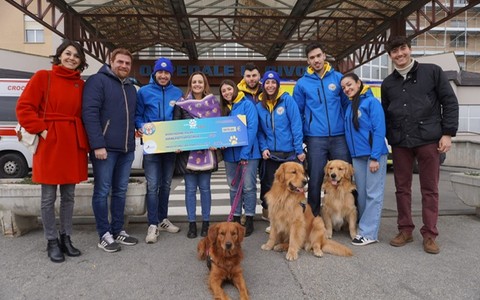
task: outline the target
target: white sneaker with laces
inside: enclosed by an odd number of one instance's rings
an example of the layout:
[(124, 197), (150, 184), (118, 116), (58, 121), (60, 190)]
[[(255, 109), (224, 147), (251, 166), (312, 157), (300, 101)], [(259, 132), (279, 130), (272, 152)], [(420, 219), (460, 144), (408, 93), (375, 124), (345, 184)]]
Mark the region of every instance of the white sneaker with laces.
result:
[(361, 236), (362, 235), (357, 235), (352, 241), (351, 243), (354, 245), (362, 246), (378, 242), (379, 241), (371, 239)]
[(157, 242), (157, 240), (159, 233), (158, 226), (151, 224), (148, 228), (147, 235), (145, 240), (147, 244), (152, 244)]
[(180, 231), (180, 228), (174, 225), (166, 218), (158, 225), (158, 229), (161, 231), (166, 231), (172, 233), (176, 233)]

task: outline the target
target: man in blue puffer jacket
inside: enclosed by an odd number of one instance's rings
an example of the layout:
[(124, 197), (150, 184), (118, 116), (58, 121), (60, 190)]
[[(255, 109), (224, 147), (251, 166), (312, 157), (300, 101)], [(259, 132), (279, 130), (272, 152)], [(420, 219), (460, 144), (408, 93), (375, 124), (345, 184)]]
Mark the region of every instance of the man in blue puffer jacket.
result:
[[(145, 175), (147, 182), (147, 193), (146, 197), (147, 207), (147, 216), (149, 225), (146, 238), (146, 243), (155, 243), (160, 231), (166, 231), (172, 233), (177, 233), (180, 229), (168, 220), (168, 207), (171, 183), (174, 172), (176, 154), (172, 152), (169, 153), (144, 154), (144, 165)], [(183, 95), (182, 90), (172, 84), (171, 79), (173, 72), (173, 67), (172, 63), (169, 59), (161, 57), (156, 62), (148, 85), (142, 87), (138, 92), (138, 98), (135, 119), (136, 127), (139, 133), (143, 135), (143, 125), (150, 122), (169, 121), (173, 120), (173, 113), (176, 101)]]
[[(110, 65), (106, 64), (100, 69), (98, 73), (92, 76), (86, 81), (83, 93), (82, 116), (91, 149), (90, 158), (92, 162), (94, 179), (94, 191), (92, 199), (92, 205), (96, 221), (96, 225), (100, 240), (97, 246), (107, 252), (115, 252), (121, 249), (119, 244), (130, 245), (135, 245), (139, 240), (128, 235), (123, 228), (124, 224), (124, 211), (131, 166), (134, 159), (135, 141), (135, 131), (134, 116), (137, 97), (136, 90), (129, 77), (133, 58), (128, 50), (120, 48), (113, 51), (111, 55)], [(107, 199), (111, 189), (111, 208), (109, 211)], [(111, 222), (108, 216), (111, 211)]]
[(321, 44), (317, 42), (313, 42), (306, 47), (305, 52), (309, 66), (302, 78), (298, 80), (294, 89), (293, 97), (297, 103), (303, 122), (304, 141), (307, 146), (307, 162), (309, 177), (309, 184), (308, 201), (315, 216), (320, 215), (321, 199), (321, 187), (324, 176), (324, 168), (328, 160), (339, 159), (350, 162), (351, 160), (345, 139), (344, 122), (344, 110), (348, 104), (348, 99), (342, 91), (340, 83), (342, 74), (334, 70), (330, 64), (325, 61), (326, 57)]

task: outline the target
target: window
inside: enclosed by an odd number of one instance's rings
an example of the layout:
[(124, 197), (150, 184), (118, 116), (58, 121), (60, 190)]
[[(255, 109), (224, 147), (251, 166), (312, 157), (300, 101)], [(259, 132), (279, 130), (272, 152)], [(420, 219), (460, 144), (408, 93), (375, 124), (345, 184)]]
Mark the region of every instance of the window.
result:
[(450, 46), (455, 47), (462, 47), (466, 46), (466, 37), (465, 33), (461, 33), (459, 34), (454, 34), (450, 35)]
[(452, 19), (451, 22), (451, 27), (455, 27), (462, 28), (466, 27), (466, 23), (465, 20), (457, 19)]
[(25, 36), (25, 42), (28, 43), (44, 43), (45, 39), (44, 38), (44, 30), (43, 26), (34, 20), (30, 17), (26, 15), (24, 16)]

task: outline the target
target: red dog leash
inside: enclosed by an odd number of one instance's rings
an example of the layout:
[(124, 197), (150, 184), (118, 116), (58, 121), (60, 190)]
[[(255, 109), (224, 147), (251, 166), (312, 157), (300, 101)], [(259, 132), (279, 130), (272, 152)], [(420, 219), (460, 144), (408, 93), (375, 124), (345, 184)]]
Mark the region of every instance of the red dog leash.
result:
[(233, 204), (232, 204), (230, 213), (227, 219), (228, 222), (231, 222), (233, 220), (233, 216), (236, 208), (242, 195), (242, 191), (244, 182), (244, 175), (246, 171), (246, 168), (247, 162), (243, 163), (243, 161), (240, 161), (237, 166), (234, 179), (232, 181), (232, 186), (235, 186), (239, 174), (240, 174), (239, 170), (242, 169), (239, 182), (238, 185), (236, 194), (234, 198)]

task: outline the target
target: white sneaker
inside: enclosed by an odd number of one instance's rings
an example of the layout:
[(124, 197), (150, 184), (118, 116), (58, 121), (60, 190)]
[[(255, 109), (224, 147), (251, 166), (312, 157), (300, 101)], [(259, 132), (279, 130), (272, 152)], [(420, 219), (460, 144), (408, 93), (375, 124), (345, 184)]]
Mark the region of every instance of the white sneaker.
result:
[(158, 226), (151, 224), (148, 228), (147, 235), (145, 240), (147, 244), (152, 244), (157, 242), (157, 240), (159, 233)]
[(176, 233), (180, 231), (180, 228), (174, 225), (166, 218), (159, 224), (158, 229), (161, 231), (166, 231), (172, 233)]
[(269, 234), (270, 234), (271, 226), (268, 226), (265, 230), (266, 233)]
[(361, 246), (367, 245), (378, 242), (377, 240), (373, 240), (362, 236), (361, 235), (357, 235), (352, 241), (353, 246), (354, 245)]

